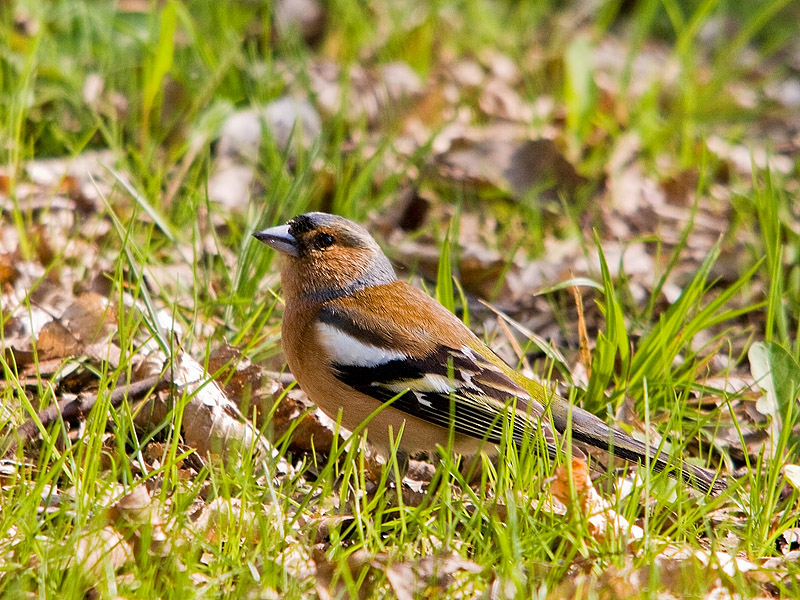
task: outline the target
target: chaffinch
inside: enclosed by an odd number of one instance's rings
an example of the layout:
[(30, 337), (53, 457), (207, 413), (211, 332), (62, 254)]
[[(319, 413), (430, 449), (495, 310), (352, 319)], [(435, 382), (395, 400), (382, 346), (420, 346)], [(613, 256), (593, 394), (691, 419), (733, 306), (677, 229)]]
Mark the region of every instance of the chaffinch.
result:
[(556, 433), (563, 434), (570, 425), (572, 442), (611, 453), (625, 460), (644, 464), (647, 458), (657, 471), (679, 472), (695, 488), (717, 494), (727, 486), (712, 471), (684, 463), (678, 467), (670, 466), (669, 458), (546, 389), (508, 366), (451, 312), (417, 288), (397, 279), (391, 264), (371, 235), (362, 227), (342, 217), (316, 212), (297, 216), (284, 225), (257, 232), (253, 236), (281, 253), (281, 281), (286, 305), (282, 325), (282, 341), (288, 365), (307, 396), (334, 420), (341, 414), (341, 425), (352, 431), (372, 416), (366, 427), (367, 438), (385, 457), (402, 429), (397, 450), (404, 456), (446, 445), (452, 432), (453, 450), (462, 455), (474, 455), (482, 450), (493, 453), (507, 428), (516, 444), (536, 429), (542, 431), (549, 455), (556, 456)]

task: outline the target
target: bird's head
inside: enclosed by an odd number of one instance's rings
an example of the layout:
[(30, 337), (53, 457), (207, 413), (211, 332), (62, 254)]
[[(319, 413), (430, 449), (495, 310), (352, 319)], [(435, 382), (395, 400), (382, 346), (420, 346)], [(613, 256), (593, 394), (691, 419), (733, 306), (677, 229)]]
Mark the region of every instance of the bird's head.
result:
[(318, 212), (312, 212), (295, 217), (286, 224), (254, 233), (254, 237), (282, 254), (281, 278), (285, 297), (316, 301), (336, 298), (365, 287), (390, 283), (396, 279), (392, 266), (373, 237), (364, 228), (349, 220), (339, 216)]

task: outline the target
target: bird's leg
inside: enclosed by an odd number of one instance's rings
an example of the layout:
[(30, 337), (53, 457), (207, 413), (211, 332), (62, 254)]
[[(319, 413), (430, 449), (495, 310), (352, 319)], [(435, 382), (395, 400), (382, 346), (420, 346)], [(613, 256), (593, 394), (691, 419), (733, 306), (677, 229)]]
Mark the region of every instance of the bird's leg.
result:
[[(400, 477), (399, 483), (402, 484), (402, 480), (408, 472), (410, 460), (410, 454), (404, 451), (399, 449), (395, 453), (395, 459), (397, 463), (398, 470)], [(393, 470), (390, 476), (390, 480), (394, 481), (395, 472)], [(387, 466), (391, 467), (391, 462), (389, 462)], [(395, 482), (396, 486), (398, 483), (396, 480)]]
[[(461, 457), (461, 462), (458, 470), (470, 486), (478, 486), (483, 483), (485, 468), (483, 461), (483, 453), (480, 452), (473, 455)], [(487, 453), (488, 459), (497, 471), (500, 459), (499, 453), (495, 452)]]
[[(410, 460), (410, 455), (403, 450), (397, 449), (394, 454), (394, 458), (388, 455), (387, 461), (382, 467), (388, 471), (386, 478), (386, 483), (393, 484), (397, 490), (402, 486), (402, 482), (408, 471)], [(370, 480), (367, 485), (367, 494), (373, 494), (379, 486), (379, 482)], [(397, 465), (397, 472), (394, 468), (394, 461)], [(399, 473), (399, 480), (395, 477)]]

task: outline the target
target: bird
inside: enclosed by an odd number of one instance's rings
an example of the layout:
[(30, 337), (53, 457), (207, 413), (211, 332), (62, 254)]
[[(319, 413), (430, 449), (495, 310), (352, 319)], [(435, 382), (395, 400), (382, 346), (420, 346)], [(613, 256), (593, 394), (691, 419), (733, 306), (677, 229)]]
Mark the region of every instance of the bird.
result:
[(503, 361), (452, 312), (418, 288), (398, 278), (392, 264), (372, 235), (363, 227), (343, 216), (313, 211), (294, 217), (285, 224), (253, 233), (255, 238), (280, 253), (280, 279), (285, 306), (281, 326), (282, 343), (288, 367), (311, 401), (348, 431), (364, 426), (367, 438), (384, 458), (394, 449), (399, 464), (407, 464), (407, 457), (447, 447), (460, 456), (496, 453), (506, 431), (517, 445), (539, 430), (551, 458), (558, 455), (558, 439), (568, 433), (574, 445), (611, 454), (628, 462), (646, 464), (684, 480), (702, 492), (718, 495), (728, 486), (716, 472), (682, 461), (675, 465), (669, 457), (551, 391), (540, 382), (523, 375)]

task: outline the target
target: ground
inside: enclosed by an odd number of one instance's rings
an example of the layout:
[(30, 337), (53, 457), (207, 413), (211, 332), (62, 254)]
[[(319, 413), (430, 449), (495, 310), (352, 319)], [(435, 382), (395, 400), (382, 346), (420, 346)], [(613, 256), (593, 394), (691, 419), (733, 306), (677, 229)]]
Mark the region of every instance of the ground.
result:
[[(0, 7), (0, 157), (0, 433), (0, 596), (84, 598), (480, 597), (484, 598), (797, 597), (799, 548), (797, 439), (800, 297), (800, 9), (792, 2), (505, 2), (484, 0), (421, 2), (281, 0), (273, 3), (21, 1)], [(250, 234), (309, 210), (333, 212), (358, 221), (373, 233), (403, 278), (435, 295), (510, 364), (675, 458), (717, 470), (730, 487), (714, 497), (641, 467), (597, 472), (567, 455), (554, 462), (509, 443), (470, 480), (452, 453), (415, 459), (401, 486), (394, 461), (384, 468), (360, 439), (340, 434), (334, 421), (314, 409), (287, 369), (279, 341), (283, 307), (276, 257)]]

